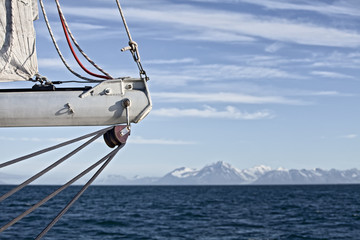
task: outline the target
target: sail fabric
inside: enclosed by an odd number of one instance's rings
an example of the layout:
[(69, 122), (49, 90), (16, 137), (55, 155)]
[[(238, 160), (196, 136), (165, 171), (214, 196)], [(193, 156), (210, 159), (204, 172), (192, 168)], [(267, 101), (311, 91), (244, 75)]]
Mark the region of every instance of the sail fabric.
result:
[(0, 82), (17, 81), (22, 81), (27, 80), (32, 77), (38, 72), (38, 68), (35, 43), (36, 37), (33, 21), (38, 19), (38, 11), (37, 0), (0, 0)]

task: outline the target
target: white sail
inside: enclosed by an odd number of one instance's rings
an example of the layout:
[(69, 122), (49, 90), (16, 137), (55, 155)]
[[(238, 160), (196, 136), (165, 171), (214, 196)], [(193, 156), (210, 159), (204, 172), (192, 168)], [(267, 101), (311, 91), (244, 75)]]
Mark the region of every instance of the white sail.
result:
[(36, 36), (33, 21), (38, 19), (38, 11), (37, 0), (0, 0), (0, 82), (17, 81), (27, 80), (35, 75), (38, 71), (35, 41)]

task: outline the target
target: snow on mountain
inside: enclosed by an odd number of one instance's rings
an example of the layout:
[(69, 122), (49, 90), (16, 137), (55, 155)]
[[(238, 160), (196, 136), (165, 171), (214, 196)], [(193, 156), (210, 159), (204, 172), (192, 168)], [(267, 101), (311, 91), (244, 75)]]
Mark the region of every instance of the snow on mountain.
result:
[(208, 165), (199, 170), (182, 167), (175, 170), (167, 174), (156, 182), (157, 184), (186, 185), (209, 185), (207, 184), (214, 185), (249, 184), (256, 180), (260, 176), (266, 172), (270, 171), (272, 168), (265, 166), (260, 166), (249, 169), (244, 170), (240, 170), (223, 161), (218, 161), (218, 162)]
[(248, 169), (241, 170), (241, 174), (242, 174), (244, 179), (246, 179), (246, 181), (250, 183), (254, 181), (267, 172), (271, 171), (272, 170), (271, 167), (266, 166), (262, 165), (261, 165), (259, 166), (258, 166)]
[(200, 170), (192, 177), (196, 182), (198, 184), (237, 184), (242, 183), (246, 181), (239, 170), (233, 167), (229, 164), (222, 161), (218, 161), (220, 162), (206, 166)]
[(219, 162), (206, 166), (198, 171), (194, 169), (184, 168), (179, 168), (159, 179), (156, 183), (161, 184), (190, 184), (216, 185), (239, 184), (328, 184), (351, 183), (360, 183), (360, 170), (355, 169), (345, 170), (344, 171), (333, 169), (329, 170), (325, 170), (318, 168), (310, 170), (303, 169), (299, 170), (295, 169), (283, 169), (285, 168), (271, 169), (270, 167), (262, 165), (247, 169), (240, 170), (231, 166), (231, 165), (220, 160)]
[(266, 166), (264, 165), (259, 165), (261, 166), (257, 166), (249, 169), (243, 170), (249, 173), (253, 173), (251, 174), (258, 176), (263, 174), (267, 172), (272, 170), (271, 167)]
[(181, 168), (176, 169), (170, 173), (172, 176), (180, 178), (184, 178), (195, 175), (198, 172), (196, 171), (198, 170), (189, 168), (183, 167)]
[(333, 184), (356, 183), (360, 183), (360, 170), (356, 169), (343, 170), (330, 169), (332, 170), (325, 170), (318, 168), (309, 170), (303, 169), (299, 170), (293, 169), (286, 169), (282, 168), (272, 169), (270, 167), (262, 165), (247, 169), (240, 170), (222, 161), (220, 161), (206, 166), (199, 170), (185, 167), (178, 168), (172, 171), (160, 178), (135, 178), (130, 180), (120, 176), (113, 175), (99, 181), (98, 184), (136, 185), (233, 185), (256, 184), (264, 185), (279, 184)]
[(293, 169), (289, 170), (276, 170), (270, 171), (261, 176), (255, 181), (252, 183), (257, 184), (330, 184), (353, 183), (360, 183), (360, 171), (356, 169), (346, 170), (343, 171), (339, 170), (332, 169), (328, 171), (317, 168), (312, 170), (308, 170), (304, 169), (300, 170)]
[(158, 179), (155, 183), (155, 184), (164, 185), (175, 185), (192, 184), (190, 179), (195, 175), (196, 175), (197, 171), (194, 169), (183, 167), (179, 168), (178, 168), (167, 174), (163, 177)]

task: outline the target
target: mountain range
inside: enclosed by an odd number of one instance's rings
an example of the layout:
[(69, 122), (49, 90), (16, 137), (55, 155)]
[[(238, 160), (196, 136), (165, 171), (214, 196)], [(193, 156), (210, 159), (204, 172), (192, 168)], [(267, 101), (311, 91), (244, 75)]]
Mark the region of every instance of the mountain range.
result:
[(240, 185), (251, 184), (260, 185), (283, 184), (347, 184), (360, 183), (360, 170), (356, 169), (342, 170), (330, 169), (332, 170), (325, 170), (318, 168), (309, 170), (303, 169), (299, 170), (295, 169), (285, 169), (281, 168), (275, 169), (262, 165), (247, 169), (238, 169), (222, 161), (208, 165), (199, 170), (185, 167), (178, 168), (159, 178), (151, 177), (128, 179), (122, 176), (116, 175), (110, 175), (97, 181), (96, 184), (108, 185)]

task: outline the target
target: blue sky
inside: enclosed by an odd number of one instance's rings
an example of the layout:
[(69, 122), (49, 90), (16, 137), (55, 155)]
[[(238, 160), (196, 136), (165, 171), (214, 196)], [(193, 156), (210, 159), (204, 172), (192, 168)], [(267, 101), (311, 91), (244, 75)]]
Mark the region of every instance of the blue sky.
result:
[[(153, 110), (143, 122), (133, 126), (128, 145), (118, 154), (104, 174), (119, 174), (127, 177), (140, 176), (161, 176), (175, 168), (184, 166), (198, 168), (210, 163), (222, 160), (238, 168), (247, 168), (262, 164), (272, 167), (341, 169), (360, 168), (360, 125), (359, 97), (360, 83), (360, 2), (356, 0), (311, 1), (307, 0), (197, 0), (179, 1), (157, 0), (121, 1), (133, 39), (139, 44), (142, 63), (150, 78), (149, 85), (153, 101)], [(60, 1), (71, 30), (86, 53), (113, 76), (138, 76), (137, 68), (128, 52), (123, 53), (119, 50), (128, 44), (115, 1), (88, 0), (84, 1)], [(0, 128), (0, 143), (3, 159), (9, 159), (100, 128), (96, 127), (59, 127), (55, 128)], [(40, 73), (52, 80), (76, 80), (60, 62), (50, 40), (41, 15), (40, 20), (36, 21), (37, 47)], [(76, 168), (81, 169), (88, 163), (106, 154), (108, 150), (100, 140), (74, 161), (65, 164), (57, 172), (45, 178), (55, 182), (65, 176), (72, 176)], [(53, 1), (45, 1), (46, 6), (55, 35), (64, 54), (75, 69), (76, 65), (66, 47)], [(11, 168), (7, 172), (23, 174), (49, 164), (52, 154)], [(18, 86), (13, 83), (5, 85)]]

